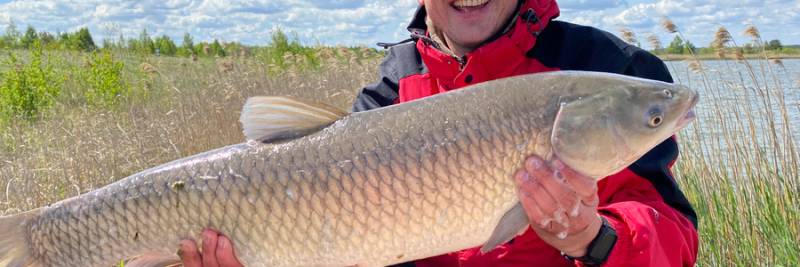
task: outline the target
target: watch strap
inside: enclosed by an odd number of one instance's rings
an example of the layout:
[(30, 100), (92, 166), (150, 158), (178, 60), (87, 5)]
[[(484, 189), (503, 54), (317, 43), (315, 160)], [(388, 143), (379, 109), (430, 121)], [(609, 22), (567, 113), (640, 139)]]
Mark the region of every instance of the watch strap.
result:
[(572, 261), (578, 261), (590, 266), (598, 266), (605, 262), (610, 254), (617, 240), (617, 235), (615, 230), (603, 216), (600, 216), (602, 221), (602, 225), (597, 235), (589, 244), (585, 255), (580, 257), (572, 257), (562, 253), (566, 258)]

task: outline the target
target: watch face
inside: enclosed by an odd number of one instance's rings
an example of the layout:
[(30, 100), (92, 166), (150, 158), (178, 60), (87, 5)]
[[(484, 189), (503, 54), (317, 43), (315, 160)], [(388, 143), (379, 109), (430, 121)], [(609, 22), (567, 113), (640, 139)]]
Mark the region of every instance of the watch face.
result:
[(593, 241), (591, 249), (586, 254), (595, 259), (599, 259), (602, 263), (607, 258), (616, 242), (617, 238), (616, 232), (611, 227), (607, 227), (603, 226), (597, 238)]

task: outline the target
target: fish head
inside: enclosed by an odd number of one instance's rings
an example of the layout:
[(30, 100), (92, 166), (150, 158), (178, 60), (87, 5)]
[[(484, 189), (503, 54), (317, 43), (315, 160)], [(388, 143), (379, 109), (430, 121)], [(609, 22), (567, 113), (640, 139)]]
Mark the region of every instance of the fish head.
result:
[(689, 124), (694, 118), (693, 108), (699, 99), (698, 93), (684, 86), (656, 81), (617, 76), (612, 76), (594, 84), (605, 88), (592, 93), (561, 102), (555, 119), (551, 140), (554, 154), (564, 163), (580, 173), (596, 179), (601, 179), (624, 169), (653, 148)]

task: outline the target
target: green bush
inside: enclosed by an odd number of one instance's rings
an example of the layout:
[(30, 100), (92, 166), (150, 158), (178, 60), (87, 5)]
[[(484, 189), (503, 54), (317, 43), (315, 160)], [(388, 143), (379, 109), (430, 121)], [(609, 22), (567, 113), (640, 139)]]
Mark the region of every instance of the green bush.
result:
[(10, 53), (6, 63), (10, 68), (3, 73), (0, 73), (2, 80), (0, 83), (0, 122), (6, 122), (12, 118), (19, 117), (29, 120), (33, 120), (39, 118), (42, 112), (53, 104), (56, 97), (60, 94), (62, 81), (56, 74), (51, 64), (45, 60), (40, 42), (35, 41), (31, 53), (30, 63), (26, 63), (18, 59), (16, 55)]
[(129, 88), (123, 79), (122, 74), (124, 63), (114, 59), (112, 54), (108, 50), (103, 52), (96, 52), (89, 55), (87, 59), (87, 66), (83, 74), (84, 81), (88, 84), (85, 95), (88, 104), (93, 106), (104, 107), (110, 107), (116, 105), (130, 93)]
[(270, 74), (278, 74), (290, 69), (305, 70), (316, 70), (320, 65), (320, 61), (316, 54), (316, 50), (311, 47), (303, 46), (299, 41), (297, 37), (291, 39), (282, 30), (278, 29), (272, 34), (270, 45), (255, 49), (255, 53), (259, 59), (267, 65)]

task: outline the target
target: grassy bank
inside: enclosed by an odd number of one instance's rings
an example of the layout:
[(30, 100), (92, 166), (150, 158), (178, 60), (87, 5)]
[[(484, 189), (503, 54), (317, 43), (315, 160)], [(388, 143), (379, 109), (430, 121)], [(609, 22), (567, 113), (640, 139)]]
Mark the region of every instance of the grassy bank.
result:
[[(293, 95), (348, 108), (358, 89), (377, 78), (378, 56), (355, 49), (321, 49), (314, 64), (309, 64), (309, 57), (290, 55), (238, 58), (201, 58), (196, 61), (189, 58), (140, 56), (132, 54), (113, 55), (110, 63), (89, 54), (60, 52), (46, 53), (43, 60), (52, 66), (52, 73), (41, 77), (58, 81), (58, 95), (50, 95), (52, 103), (37, 111), (37, 116), (10, 115), (0, 130), (0, 211), (6, 214), (27, 210), (86, 192), (158, 164), (218, 147), (244, 141), (237, 116), (246, 97), (260, 95)], [(711, 93), (702, 96), (702, 109), (695, 124), (680, 135), (682, 154), (675, 169), (677, 178), (696, 209), (700, 222), (699, 266), (778, 266), (800, 266), (800, 209), (797, 142), (788, 126), (788, 111), (799, 104), (785, 101), (783, 92), (789, 87), (775, 82), (741, 87), (745, 79), (783, 75), (768, 68), (752, 67), (749, 73), (710, 73), (702, 71), (686, 75), (699, 75), (704, 82), (698, 86)], [(730, 99), (723, 97), (723, 91), (746, 89), (751, 99)], [(110, 93), (110, 101), (91, 101), (91, 89), (100, 92)], [(20, 65), (0, 65), (1, 72), (25, 67)], [(32, 55), (20, 52), (15, 56), (28, 63)], [(707, 129), (718, 129), (721, 135), (711, 136)], [(96, 77), (97, 83), (87, 83), (85, 77)], [(121, 70), (115, 71), (113, 63), (121, 63)], [(778, 106), (777, 112), (770, 107)]]

